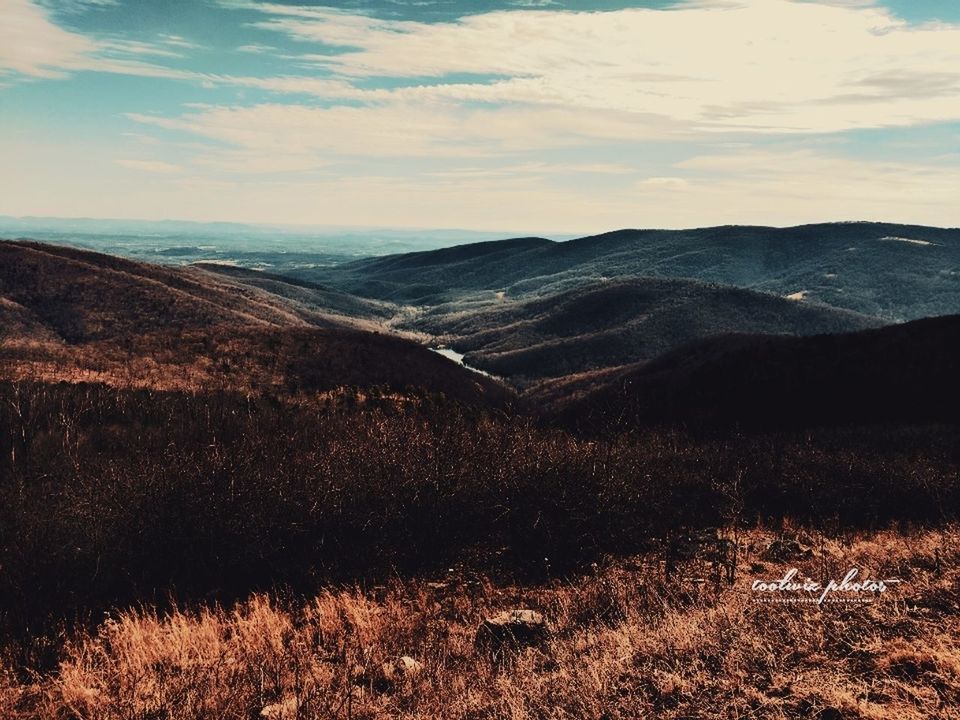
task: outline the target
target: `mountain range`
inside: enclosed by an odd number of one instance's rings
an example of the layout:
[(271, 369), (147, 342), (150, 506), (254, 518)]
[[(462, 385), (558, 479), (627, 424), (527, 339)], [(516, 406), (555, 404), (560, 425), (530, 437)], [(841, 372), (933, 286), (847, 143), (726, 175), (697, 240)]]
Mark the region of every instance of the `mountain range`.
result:
[[(306, 263), (266, 271), (213, 262), (162, 265), (31, 241), (0, 242), (0, 358), (6, 375), (105, 382), (155, 388), (220, 387), (248, 391), (270, 388), (327, 393), (341, 387), (378, 387), (389, 393), (428, 392), (486, 406), (523, 405), (568, 426), (586, 423), (594, 429), (666, 423), (774, 426), (786, 422), (781, 414), (811, 425), (828, 418), (946, 420), (956, 383), (949, 371), (956, 336), (956, 319), (907, 320), (960, 313), (960, 231), (873, 223), (840, 223), (792, 228), (726, 227), (684, 231), (627, 230), (562, 242), (531, 238), (479, 242), (423, 252), (367, 258), (329, 268)], [(457, 363), (429, 350), (450, 347)]]
[(490, 304), (501, 298), (516, 299), (547, 295), (608, 280), (643, 277), (684, 278), (754, 290), (874, 316), (885, 321), (903, 321), (928, 316), (960, 312), (960, 230), (877, 223), (858, 222), (811, 225), (788, 228), (729, 226), (689, 230), (624, 230), (562, 242), (531, 238), (479, 243), (431, 251), (359, 260), (334, 269), (310, 269), (293, 273), (321, 279), (365, 296), (423, 305), (470, 301), (475, 304)]

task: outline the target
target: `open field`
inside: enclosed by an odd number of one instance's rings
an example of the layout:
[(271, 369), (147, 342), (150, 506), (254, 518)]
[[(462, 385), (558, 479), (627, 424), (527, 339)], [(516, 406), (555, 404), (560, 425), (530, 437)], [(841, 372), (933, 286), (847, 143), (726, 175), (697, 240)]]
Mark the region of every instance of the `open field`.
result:
[[(8, 432), (0, 449), (0, 542), (4, 719), (177, 720), (184, 718), (742, 718), (953, 718), (960, 693), (958, 638), (960, 534), (953, 525), (958, 495), (956, 430), (950, 427), (848, 428), (736, 437), (700, 437), (664, 430), (588, 439), (538, 425), (528, 417), (433, 396), (378, 392), (258, 397), (221, 391), (168, 393), (92, 385), (3, 384), (0, 417)], [(753, 603), (751, 581), (780, 579), (793, 566), (813, 579), (841, 579), (852, 566), (868, 577), (904, 581), (874, 604), (783, 605)], [(483, 618), (518, 608), (542, 612), (548, 626), (529, 647), (475, 642)], [(715, 525), (740, 552), (733, 585), (722, 579), (728, 567), (709, 554), (672, 555), (677, 537)]]
[[(332, 587), (309, 599), (258, 594), (230, 609), (198, 606), (161, 615), (148, 607), (111, 613), (95, 630), (70, 640), (54, 670), (19, 681), (9, 672), (0, 693), (3, 718), (126, 720), (156, 718), (540, 718), (846, 718), (916, 720), (960, 718), (960, 534), (958, 530), (852, 533), (830, 539), (787, 528), (779, 533), (762, 529), (740, 534), (741, 568), (734, 585), (690, 582), (704, 570), (696, 564), (682, 566), (668, 579), (657, 553), (601, 563), (590, 573), (533, 585), (504, 585), (459, 569), (428, 580), (396, 580), (377, 587)], [(868, 596), (872, 603), (756, 604), (751, 579), (781, 577), (793, 566), (814, 579), (841, 578), (851, 566), (861, 568), (861, 577), (902, 579), (897, 590)], [(475, 642), (482, 618), (513, 607), (541, 611), (550, 628), (538, 642), (493, 647)], [(809, 542), (812, 557), (770, 559), (779, 537)]]

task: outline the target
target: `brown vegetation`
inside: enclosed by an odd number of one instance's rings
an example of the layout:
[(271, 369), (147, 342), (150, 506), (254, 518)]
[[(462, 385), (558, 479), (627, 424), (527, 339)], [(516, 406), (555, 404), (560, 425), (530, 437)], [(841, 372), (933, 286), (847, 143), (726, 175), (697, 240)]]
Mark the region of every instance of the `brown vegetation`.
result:
[[(0, 691), (3, 718), (128, 720), (154, 718), (459, 718), (581, 718), (620, 720), (639, 718), (823, 718), (920, 720), (957, 718), (960, 701), (960, 535), (957, 531), (848, 534), (839, 539), (815, 538), (815, 557), (798, 563), (763, 561), (762, 551), (776, 536), (758, 529), (740, 537), (746, 571), (732, 588), (692, 582), (683, 575), (665, 579), (657, 554), (609, 563), (575, 579), (532, 586), (498, 585), (483, 577), (454, 572), (436, 581), (394, 581), (383, 587), (327, 589), (309, 600), (256, 595), (230, 609), (206, 607), (159, 614), (148, 608), (113, 613), (93, 631), (71, 640), (54, 671), (19, 683), (11, 674)], [(781, 577), (793, 565), (814, 579), (839, 578), (852, 566), (873, 577), (903, 579), (899, 590), (871, 596), (872, 604), (776, 605), (755, 603), (749, 579)], [(482, 618), (510, 607), (535, 607), (547, 617), (550, 631), (543, 643), (495, 655), (474, 640)], [(409, 672), (395, 671), (400, 657), (411, 663)]]
[[(750, 340), (727, 353), (726, 339), (649, 365), (663, 383), (644, 384), (634, 368), (573, 378), (540, 387), (540, 399), (593, 390), (578, 416), (594, 424), (553, 427), (513, 392), (405, 339), (324, 324), (311, 302), (353, 303), (317, 286), (247, 273), (168, 270), (68, 249), (5, 243), (0, 248), (0, 476), (0, 718), (56, 720), (167, 720), (219, 718), (699, 718), (955, 718), (960, 689), (958, 647), (960, 430), (955, 421), (954, 318), (923, 322), (866, 335), (796, 341)], [(908, 582), (899, 597), (864, 606), (773, 606), (753, 603), (747, 579), (780, 577), (792, 563), (816, 578), (841, 577), (850, 565)], [(798, 372), (785, 348), (814, 348), (801, 367), (827, 367), (827, 387)], [(691, 418), (714, 420), (713, 432), (693, 434), (670, 423)], [(722, 582), (732, 550), (739, 550), (740, 573), (731, 587)], [(735, 427), (742, 410), (755, 420), (748, 436)], [(657, 396), (616, 384), (626, 377)], [(716, 553), (699, 552), (707, 534)]]
[(130, 337), (61, 347), (45, 344), (27, 346), (0, 343), (0, 379), (57, 383), (97, 383), (119, 388), (164, 391), (286, 394), (293, 392), (335, 391), (344, 388), (386, 387), (395, 392), (442, 394), (469, 403), (499, 405), (510, 402), (515, 394), (499, 382), (467, 370), (412, 341), (386, 334), (345, 329), (281, 328), (215, 325), (182, 330), (159, 330)]
[(414, 342), (387, 332), (385, 322), (394, 312), (387, 305), (256, 272), (161, 267), (90, 252), (30, 242), (0, 242), (0, 379), (101, 383), (116, 387), (158, 390), (252, 392), (336, 391), (344, 387), (378, 387), (392, 392), (439, 393), (466, 402), (497, 405), (509, 401), (512, 393), (499, 383), (467, 371)]
[(576, 571), (606, 553), (633, 553), (684, 527), (793, 519), (830, 529), (879, 527), (891, 522), (943, 523), (952, 520), (960, 503), (957, 428), (871, 429), (704, 440), (669, 431), (591, 440), (536, 426), (529, 418), (457, 403), (435, 395), (396, 395), (387, 389), (279, 396), (117, 390), (100, 386), (9, 384), (0, 387), (0, 448), (0, 622), (4, 631), (53, 629), (61, 618), (83, 619), (112, 606), (138, 601), (163, 602), (171, 592), (182, 598), (233, 598), (281, 583), (305, 592), (324, 581), (427, 572), (464, 560), (485, 571), (528, 579)]
[(603, 377), (603, 383), (573, 385), (567, 398), (556, 401), (563, 424), (589, 434), (610, 434), (637, 427), (684, 425), (689, 428), (758, 430), (844, 425), (960, 423), (960, 378), (954, 370), (960, 341), (960, 315), (950, 315), (853, 333), (799, 337), (745, 334), (714, 337), (679, 348), (648, 363), (631, 366)]

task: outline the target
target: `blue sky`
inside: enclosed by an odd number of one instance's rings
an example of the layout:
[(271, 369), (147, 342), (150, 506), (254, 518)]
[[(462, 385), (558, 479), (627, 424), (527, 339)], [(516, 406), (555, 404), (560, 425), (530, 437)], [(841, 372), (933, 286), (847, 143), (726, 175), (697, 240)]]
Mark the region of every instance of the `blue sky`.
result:
[(222, 0), (2, 0), (0, 15), (0, 214), (197, 220), (576, 233), (623, 227), (676, 227), (728, 223), (788, 224), (837, 219), (873, 219), (960, 226), (960, 4), (954, 0), (649, 0), (638, 2), (614, 0), (342, 0), (323, 3)]

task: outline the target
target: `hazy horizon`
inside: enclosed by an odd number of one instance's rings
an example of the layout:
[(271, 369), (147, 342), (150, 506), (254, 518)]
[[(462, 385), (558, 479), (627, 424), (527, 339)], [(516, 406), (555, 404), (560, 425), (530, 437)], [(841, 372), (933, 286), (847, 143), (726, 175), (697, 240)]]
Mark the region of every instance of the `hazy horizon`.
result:
[(543, 230), (527, 233), (517, 230), (479, 230), (463, 227), (452, 227), (308, 224), (242, 222), (228, 219), (196, 220), (168, 217), (155, 219), (114, 217), (84, 217), (0, 215), (0, 234), (15, 226), (42, 228), (45, 224), (51, 232), (59, 225), (73, 223), (89, 226), (83, 232), (97, 232), (96, 224), (106, 231), (108, 225), (116, 225), (110, 231), (129, 227), (131, 232), (139, 225), (145, 229), (152, 226), (176, 226), (212, 229), (216, 228), (279, 232), (308, 235), (312, 233), (323, 234), (343, 233), (350, 234), (394, 234), (404, 236), (420, 233), (432, 235), (450, 235), (467, 242), (488, 239), (508, 239), (526, 236), (540, 237), (557, 241), (600, 235), (627, 230), (658, 230), (673, 231), (696, 230), (727, 226), (787, 228), (815, 225), (870, 224), (911, 225), (956, 230), (960, 225), (953, 226), (883, 220), (853, 219), (825, 219), (793, 224), (731, 223), (678, 226), (650, 226), (642, 224), (601, 228), (586, 232), (574, 233), (552, 230)]

